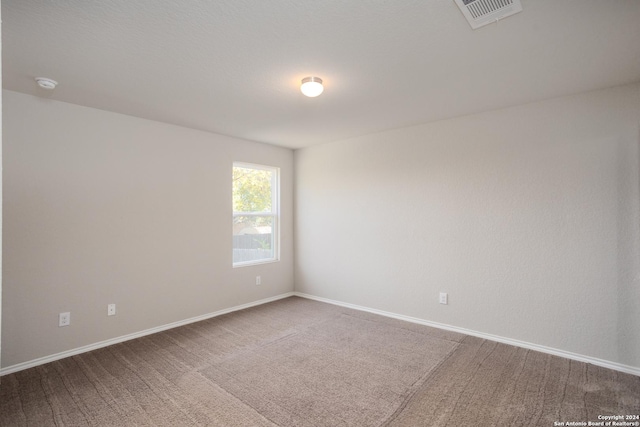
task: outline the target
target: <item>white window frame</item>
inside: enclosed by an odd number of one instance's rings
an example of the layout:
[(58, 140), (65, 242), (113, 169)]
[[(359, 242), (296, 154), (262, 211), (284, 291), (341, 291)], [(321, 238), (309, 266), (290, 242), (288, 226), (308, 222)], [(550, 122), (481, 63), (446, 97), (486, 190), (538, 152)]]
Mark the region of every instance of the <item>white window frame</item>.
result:
[(266, 165), (243, 162), (234, 162), (231, 168), (246, 168), (251, 169), (266, 170), (272, 172), (271, 179), (271, 212), (235, 212), (232, 205), (233, 215), (233, 219), (239, 216), (271, 216), (273, 219), (272, 243), (273, 249), (273, 257), (250, 261), (233, 262), (233, 253), (232, 258), (233, 268), (263, 264), (276, 262), (280, 261), (280, 168)]

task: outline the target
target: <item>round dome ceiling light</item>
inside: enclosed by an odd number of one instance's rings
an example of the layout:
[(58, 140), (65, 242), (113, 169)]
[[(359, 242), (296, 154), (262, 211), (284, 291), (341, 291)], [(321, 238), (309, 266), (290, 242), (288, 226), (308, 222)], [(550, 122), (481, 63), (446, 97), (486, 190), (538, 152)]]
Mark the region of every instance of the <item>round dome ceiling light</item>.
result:
[(35, 80), (40, 87), (47, 90), (54, 90), (58, 83), (54, 80), (48, 78), (42, 77), (36, 77)]
[(302, 81), (301, 87), (301, 91), (305, 96), (310, 97), (316, 97), (320, 95), (323, 91), (322, 79), (318, 77), (305, 77)]

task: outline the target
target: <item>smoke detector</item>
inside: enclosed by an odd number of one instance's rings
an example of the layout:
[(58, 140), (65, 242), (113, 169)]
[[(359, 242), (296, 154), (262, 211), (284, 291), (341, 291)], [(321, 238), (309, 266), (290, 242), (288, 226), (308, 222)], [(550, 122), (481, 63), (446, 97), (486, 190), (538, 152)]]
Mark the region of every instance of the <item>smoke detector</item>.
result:
[(40, 87), (47, 90), (53, 90), (57, 86), (58, 82), (49, 78), (41, 77), (36, 77), (35, 80)]
[(521, 0), (454, 0), (473, 29), (479, 28), (522, 11)]

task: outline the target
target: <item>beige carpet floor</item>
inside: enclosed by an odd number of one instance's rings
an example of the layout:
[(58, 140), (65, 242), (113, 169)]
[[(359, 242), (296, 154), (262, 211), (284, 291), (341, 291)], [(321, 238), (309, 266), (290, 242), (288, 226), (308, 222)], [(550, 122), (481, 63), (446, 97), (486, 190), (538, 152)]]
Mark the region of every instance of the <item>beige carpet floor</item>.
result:
[(300, 298), (292, 297), (79, 355), (2, 377), (0, 388), (0, 426), (554, 426), (554, 422), (597, 421), (599, 415), (640, 415), (640, 377), (523, 349)]

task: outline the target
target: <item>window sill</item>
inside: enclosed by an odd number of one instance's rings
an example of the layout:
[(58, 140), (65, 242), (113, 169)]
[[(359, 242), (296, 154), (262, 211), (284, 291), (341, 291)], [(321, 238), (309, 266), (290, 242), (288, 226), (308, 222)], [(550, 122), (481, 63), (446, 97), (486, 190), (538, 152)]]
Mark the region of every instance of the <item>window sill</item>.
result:
[(235, 263), (233, 264), (233, 268), (237, 268), (251, 266), (266, 264), (278, 262), (281, 260), (277, 259), (273, 258), (275, 259), (268, 259), (256, 261), (250, 261)]

